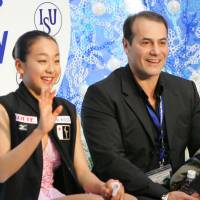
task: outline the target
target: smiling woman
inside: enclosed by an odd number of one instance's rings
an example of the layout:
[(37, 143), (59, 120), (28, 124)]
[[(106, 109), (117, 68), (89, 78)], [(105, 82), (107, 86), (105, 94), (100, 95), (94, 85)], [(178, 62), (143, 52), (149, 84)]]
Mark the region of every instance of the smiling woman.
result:
[[(13, 51), (13, 57), (15, 61), (15, 65), (22, 81), (16, 91), (0, 97), (0, 183), (0, 199), (8, 200), (12, 199), (19, 200), (23, 199), (36, 200), (68, 200), (69, 198), (73, 200), (103, 200), (103, 198), (108, 198), (114, 200), (119, 200), (123, 198), (126, 200), (134, 200), (134, 197), (124, 193), (124, 189), (121, 183), (117, 180), (112, 179), (104, 182), (99, 179), (90, 171), (81, 145), (80, 124), (76, 114), (75, 106), (68, 101), (55, 96), (55, 91), (51, 91), (53, 87), (60, 75), (59, 49), (56, 40), (46, 32), (34, 30), (27, 32), (20, 36), (15, 45)], [(113, 184), (119, 185), (118, 190), (114, 192)], [(20, 190), (22, 184), (26, 189)], [(84, 194), (83, 191), (94, 194)]]
[(16, 68), (25, 85), (26, 85), (34, 96), (40, 95), (42, 87), (44, 89), (52, 88), (57, 81), (60, 75), (61, 71), (59, 57), (59, 51), (58, 46), (56, 41), (46, 33), (37, 31), (33, 31), (28, 34), (21, 36), (18, 40), (13, 51), (13, 55), (15, 62)]

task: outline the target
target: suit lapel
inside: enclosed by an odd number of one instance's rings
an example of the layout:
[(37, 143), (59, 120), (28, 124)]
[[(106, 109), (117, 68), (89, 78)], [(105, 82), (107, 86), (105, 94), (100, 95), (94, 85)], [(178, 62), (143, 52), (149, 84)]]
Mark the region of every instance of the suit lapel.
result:
[(152, 130), (152, 123), (150, 117), (149, 117), (144, 103), (137, 91), (137, 87), (134, 82), (132, 76), (131, 72), (128, 66), (123, 72), (127, 74), (122, 75), (122, 80), (121, 78), (122, 84), (122, 92), (124, 96), (124, 99), (130, 108), (135, 114), (138, 118), (140, 122), (143, 126), (145, 130), (153, 144), (155, 144), (153, 131)]

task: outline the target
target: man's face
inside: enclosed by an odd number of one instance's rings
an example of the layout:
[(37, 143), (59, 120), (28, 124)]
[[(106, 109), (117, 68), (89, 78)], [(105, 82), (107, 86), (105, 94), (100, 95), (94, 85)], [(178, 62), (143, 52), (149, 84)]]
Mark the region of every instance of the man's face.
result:
[(129, 65), (134, 75), (140, 79), (146, 79), (154, 76), (158, 77), (165, 63), (168, 53), (167, 31), (165, 25), (162, 23), (143, 18), (137, 18), (132, 26), (132, 32), (134, 33), (134, 37), (131, 45), (125, 38), (123, 41), (124, 48), (128, 58)]

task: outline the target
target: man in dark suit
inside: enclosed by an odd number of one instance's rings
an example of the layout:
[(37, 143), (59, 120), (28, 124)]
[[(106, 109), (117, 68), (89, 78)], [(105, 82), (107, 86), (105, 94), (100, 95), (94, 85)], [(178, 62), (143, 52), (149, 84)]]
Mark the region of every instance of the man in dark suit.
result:
[[(89, 87), (84, 99), (81, 113), (83, 129), (91, 154), (94, 164), (93, 170), (101, 179), (116, 178), (123, 182), (126, 192), (136, 195), (138, 199), (191, 200), (196, 198), (179, 191), (170, 192), (163, 186), (164, 182), (165, 172), (169, 173), (170, 166), (166, 164), (171, 164), (172, 170), (176, 170), (184, 163), (185, 157), (185, 148), (188, 147), (191, 156), (200, 146), (200, 99), (195, 84), (191, 81), (182, 79), (161, 71), (165, 63), (168, 53), (168, 29), (167, 24), (164, 18), (158, 14), (148, 11), (143, 11), (126, 19), (123, 29), (124, 34), (123, 45), (128, 58), (128, 63), (126, 67), (119, 68), (113, 72), (105, 79)], [(148, 177), (147, 173), (152, 170), (157, 170), (152, 172), (157, 178)], [(156, 179), (163, 178), (162, 184)]]

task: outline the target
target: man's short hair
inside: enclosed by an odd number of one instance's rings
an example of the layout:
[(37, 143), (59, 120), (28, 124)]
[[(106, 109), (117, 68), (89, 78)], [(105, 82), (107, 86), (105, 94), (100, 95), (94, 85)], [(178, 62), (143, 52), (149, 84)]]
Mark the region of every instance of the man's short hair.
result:
[(128, 16), (124, 23), (123, 28), (123, 32), (124, 38), (128, 40), (129, 44), (131, 44), (134, 37), (134, 33), (132, 32), (132, 28), (134, 23), (136, 19), (140, 18), (144, 18), (149, 20), (158, 22), (163, 23), (166, 28), (166, 29), (168, 33), (168, 26), (167, 22), (163, 16), (157, 13), (150, 11), (142, 11), (133, 15)]

